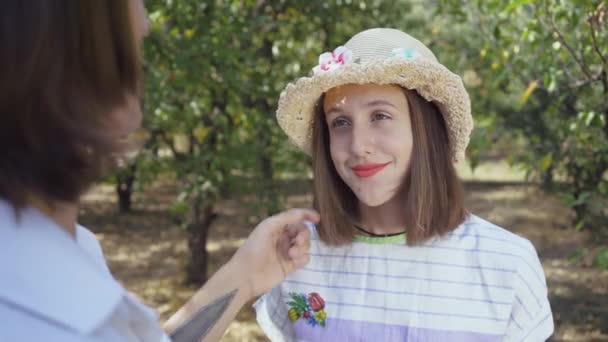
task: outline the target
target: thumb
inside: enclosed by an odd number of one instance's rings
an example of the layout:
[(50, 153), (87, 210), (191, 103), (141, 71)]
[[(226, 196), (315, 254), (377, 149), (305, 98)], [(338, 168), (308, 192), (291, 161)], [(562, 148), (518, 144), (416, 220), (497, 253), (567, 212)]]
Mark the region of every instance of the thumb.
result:
[(267, 223), (269, 228), (272, 232), (278, 231), (282, 229), (286, 226), (298, 223), (304, 221), (311, 221), (315, 223), (319, 222), (320, 218), (319, 214), (315, 210), (307, 209), (296, 208), (284, 211), (271, 217), (267, 219)]

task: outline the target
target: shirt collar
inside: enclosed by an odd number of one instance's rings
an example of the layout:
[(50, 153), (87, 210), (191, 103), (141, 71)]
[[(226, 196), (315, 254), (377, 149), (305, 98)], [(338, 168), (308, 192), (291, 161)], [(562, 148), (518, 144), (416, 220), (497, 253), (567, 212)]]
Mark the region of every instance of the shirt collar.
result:
[(11, 204), (0, 199), (0, 273), (4, 279), (0, 283), (0, 300), (6, 301), (35, 314), (84, 334), (92, 332), (104, 322), (113, 312), (125, 293), (124, 289), (112, 277), (77, 241), (50, 219), (37, 210), (30, 208), (22, 209), (18, 222)]

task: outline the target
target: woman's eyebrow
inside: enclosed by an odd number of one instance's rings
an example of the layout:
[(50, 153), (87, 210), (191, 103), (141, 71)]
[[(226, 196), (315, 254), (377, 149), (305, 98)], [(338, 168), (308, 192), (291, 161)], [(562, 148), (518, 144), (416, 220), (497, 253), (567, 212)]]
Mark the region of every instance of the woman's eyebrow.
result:
[(365, 104), (366, 107), (370, 107), (382, 105), (389, 106), (396, 109), (398, 108), (393, 104), (392, 103), (385, 100), (374, 100)]
[(345, 112), (344, 110), (336, 106), (333, 107), (324, 114), (327, 116), (329, 116), (333, 114), (344, 114)]
[[(382, 105), (391, 107), (395, 109), (399, 109), (394, 104), (388, 101), (379, 99), (380, 100), (373, 100), (365, 104), (364, 106), (367, 107), (381, 106)], [(334, 106), (327, 111), (326, 111), (325, 115), (328, 116), (334, 114), (344, 114), (345, 112), (343, 109), (338, 106)]]

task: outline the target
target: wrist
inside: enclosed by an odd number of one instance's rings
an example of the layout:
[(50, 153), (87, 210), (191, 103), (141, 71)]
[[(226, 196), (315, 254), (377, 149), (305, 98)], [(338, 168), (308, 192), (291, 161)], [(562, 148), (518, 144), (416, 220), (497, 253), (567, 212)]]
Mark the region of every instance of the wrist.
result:
[(253, 281), (254, 274), (252, 269), (248, 269), (243, 262), (243, 261), (233, 257), (223, 267), (228, 274), (230, 279), (232, 283), (238, 287), (241, 296), (247, 301), (252, 299), (256, 297), (254, 279)]

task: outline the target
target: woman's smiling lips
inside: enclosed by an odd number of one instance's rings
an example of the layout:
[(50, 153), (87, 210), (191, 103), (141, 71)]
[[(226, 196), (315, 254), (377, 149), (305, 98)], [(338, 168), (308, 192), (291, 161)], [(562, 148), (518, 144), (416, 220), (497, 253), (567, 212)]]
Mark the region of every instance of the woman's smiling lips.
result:
[(357, 165), (351, 168), (356, 175), (361, 178), (366, 178), (374, 176), (376, 174), (382, 170), (388, 165), (391, 163), (383, 163), (381, 164), (363, 164)]

